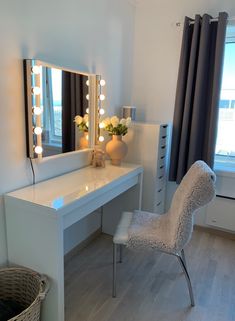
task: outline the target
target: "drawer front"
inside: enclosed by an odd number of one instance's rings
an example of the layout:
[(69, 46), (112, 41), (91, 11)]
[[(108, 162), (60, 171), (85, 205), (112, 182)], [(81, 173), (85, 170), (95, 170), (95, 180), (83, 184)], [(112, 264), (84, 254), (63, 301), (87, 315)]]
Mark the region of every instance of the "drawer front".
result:
[(159, 157), (157, 158), (161, 159), (165, 159), (166, 158), (167, 146), (166, 144), (160, 145), (159, 143), (158, 153)]
[(166, 135), (164, 136), (160, 136), (159, 139), (159, 145), (162, 146), (166, 145), (167, 143), (167, 136)]
[(163, 214), (164, 212), (164, 200), (160, 201), (154, 204), (154, 212), (158, 214)]
[(166, 176), (162, 175), (160, 175), (156, 177), (156, 183), (155, 185), (158, 190), (164, 187), (166, 182)]
[(166, 167), (166, 158), (165, 157), (163, 158), (158, 159), (157, 167), (157, 171), (159, 169), (163, 169), (161, 168)]
[(160, 138), (164, 137), (162, 136), (167, 136), (168, 132), (168, 124), (164, 124), (160, 126)]
[(159, 180), (157, 179), (161, 180), (163, 176), (164, 178), (166, 174), (165, 171), (165, 166), (163, 165), (161, 166), (157, 169), (157, 171), (156, 175), (157, 175), (156, 179)]
[(165, 195), (165, 186), (161, 187), (163, 188), (158, 188), (156, 189), (155, 198), (155, 204), (159, 204), (158, 203), (163, 201), (164, 203)]

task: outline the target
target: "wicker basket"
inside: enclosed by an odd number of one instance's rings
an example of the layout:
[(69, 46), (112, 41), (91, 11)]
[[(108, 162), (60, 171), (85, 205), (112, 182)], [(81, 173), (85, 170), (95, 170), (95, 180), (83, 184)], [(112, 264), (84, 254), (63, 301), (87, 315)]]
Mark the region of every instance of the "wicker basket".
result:
[(19, 314), (8, 320), (11, 321), (40, 321), (40, 310), (41, 302), (45, 297), (49, 289), (49, 285), (48, 281), (46, 277), (36, 272), (29, 269), (23, 268), (5, 268), (0, 270), (0, 299), (7, 300), (12, 300), (17, 302), (26, 308)]

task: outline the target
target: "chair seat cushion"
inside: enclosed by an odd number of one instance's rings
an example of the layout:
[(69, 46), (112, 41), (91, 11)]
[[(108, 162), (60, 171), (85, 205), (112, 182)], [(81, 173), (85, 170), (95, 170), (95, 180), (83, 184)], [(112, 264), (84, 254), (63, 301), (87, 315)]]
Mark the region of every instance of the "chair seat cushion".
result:
[(175, 251), (174, 246), (170, 233), (168, 215), (161, 215), (144, 211), (135, 210), (133, 213), (129, 212), (124, 212), (119, 223), (114, 236), (113, 242), (117, 244), (123, 244), (131, 248), (153, 248), (161, 250), (166, 252), (170, 252)]
[(119, 244), (125, 244), (127, 243), (129, 238), (128, 231), (132, 220), (133, 214), (132, 212), (123, 212), (115, 233), (113, 240), (114, 243)]

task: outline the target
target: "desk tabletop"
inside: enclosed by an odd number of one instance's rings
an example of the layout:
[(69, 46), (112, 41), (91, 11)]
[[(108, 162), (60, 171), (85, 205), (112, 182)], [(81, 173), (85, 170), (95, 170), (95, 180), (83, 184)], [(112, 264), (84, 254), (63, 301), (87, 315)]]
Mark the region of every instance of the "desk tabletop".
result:
[(125, 179), (130, 178), (143, 172), (142, 166), (128, 163), (124, 163), (120, 166), (113, 166), (107, 162), (105, 168), (94, 168), (90, 166), (58, 176), (54, 178), (8, 193), (6, 196), (15, 198), (32, 203), (50, 208), (55, 210), (59, 210), (75, 201), (83, 198), (103, 188), (120, 183)]

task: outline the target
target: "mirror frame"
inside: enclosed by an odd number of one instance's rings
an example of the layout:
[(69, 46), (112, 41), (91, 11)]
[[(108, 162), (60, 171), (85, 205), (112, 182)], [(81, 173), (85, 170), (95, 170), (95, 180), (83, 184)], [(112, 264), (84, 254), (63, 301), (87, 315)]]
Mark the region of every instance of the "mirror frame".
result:
[[(25, 104), (26, 126), (27, 157), (32, 159), (37, 158), (42, 158), (44, 153), (36, 153), (35, 150), (36, 146), (42, 147), (42, 139), (41, 134), (37, 135), (34, 132), (33, 118), (34, 112), (34, 107), (33, 102), (35, 99), (36, 107), (40, 107), (40, 94), (35, 94), (33, 91), (35, 87), (40, 87), (40, 76), (32, 71), (35, 66), (41, 66), (59, 69), (62, 70), (83, 75), (88, 76), (89, 84), (89, 99), (88, 103), (89, 113), (89, 141), (88, 148), (92, 148), (97, 144), (97, 140), (99, 128), (98, 126), (99, 122), (99, 96), (101, 91), (100, 84), (101, 76), (96, 74), (90, 74), (85, 72), (81, 72), (77, 70), (73, 70), (34, 59), (23, 59), (24, 76)], [(38, 115), (35, 115), (36, 119), (36, 126), (41, 128), (41, 120), (42, 114)], [(37, 146), (33, 145), (35, 140), (36, 140)], [(62, 155), (67, 153), (61, 153)], [(36, 136), (36, 139), (33, 137)]]

